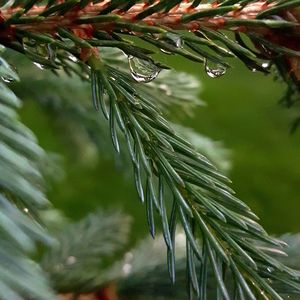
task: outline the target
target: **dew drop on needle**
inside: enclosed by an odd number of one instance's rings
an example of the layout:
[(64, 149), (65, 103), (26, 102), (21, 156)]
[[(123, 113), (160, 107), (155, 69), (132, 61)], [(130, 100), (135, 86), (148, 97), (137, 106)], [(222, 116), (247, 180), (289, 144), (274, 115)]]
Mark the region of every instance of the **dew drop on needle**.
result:
[(152, 62), (149, 60), (140, 59), (136, 57), (132, 56), (128, 56), (128, 59), (130, 71), (132, 76), (137, 82), (141, 82), (145, 83), (150, 82), (155, 79), (161, 70), (161, 69)]
[(217, 78), (224, 75), (226, 73), (227, 69), (227, 67), (221, 64), (213, 63), (211, 63), (209, 64), (207, 59), (205, 59), (205, 61), (204, 65), (205, 71), (208, 76), (212, 78)]
[(172, 33), (167, 33), (166, 36), (167, 38), (170, 42), (172, 44), (177, 48), (182, 48), (184, 43), (184, 42), (180, 36), (180, 35)]

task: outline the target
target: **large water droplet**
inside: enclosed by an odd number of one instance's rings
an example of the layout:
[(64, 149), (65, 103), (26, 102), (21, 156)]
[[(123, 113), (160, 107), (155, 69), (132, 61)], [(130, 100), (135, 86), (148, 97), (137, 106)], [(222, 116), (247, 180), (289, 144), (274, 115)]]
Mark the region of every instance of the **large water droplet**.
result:
[(129, 65), (132, 77), (138, 82), (141, 82), (146, 83), (151, 81), (155, 79), (161, 70), (160, 68), (156, 66), (153, 62), (135, 57), (133, 56), (128, 56)]
[(225, 66), (221, 64), (213, 64), (209, 65), (207, 59), (205, 59), (205, 71), (209, 77), (210, 76), (212, 78), (216, 78), (221, 76), (225, 74), (227, 70), (226, 66)]

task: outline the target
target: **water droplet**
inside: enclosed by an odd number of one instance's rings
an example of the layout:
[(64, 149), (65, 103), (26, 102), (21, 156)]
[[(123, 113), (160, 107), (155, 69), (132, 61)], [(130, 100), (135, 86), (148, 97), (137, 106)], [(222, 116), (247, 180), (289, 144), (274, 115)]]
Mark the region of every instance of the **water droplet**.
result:
[[(23, 46), (26, 51), (30, 53), (33, 53), (38, 56), (42, 58), (50, 61), (54, 63), (54, 62), (56, 58), (56, 48), (54, 45), (46, 43), (39, 43), (35, 40), (30, 38), (25, 37), (22, 41), (23, 42)], [(33, 63), (39, 68), (44, 70), (45, 66), (39, 63), (35, 62)]]
[(170, 42), (173, 45), (178, 48), (182, 48), (184, 43), (184, 42), (180, 36), (180, 35), (172, 33), (168, 33), (167, 32), (166, 37)]
[(73, 55), (71, 53), (68, 57), (71, 61), (76, 62), (79, 60)]
[(209, 60), (205, 59), (205, 71), (209, 77), (210, 76), (212, 78), (216, 78), (221, 76), (225, 74), (227, 70), (227, 69), (224, 65), (218, 64), (214, 64), (214, 66), (211, 65), (211, 66), (208, 65), (208, 61)]
[(160, 68), (156, 66), (153, 62), (135, 57), (133, 56), (128, 56), (129, 65), (132, 77), (138, 82), (141, 82), (146, 83), (151, 81), (155, 79), (161, 70)]
[(77, 261), (76, 257), (72, 256), (69, 256), (66, 261), (67, 266), (68, 265), (71, 265), (77, 262)]
[(56, 58), (56, 47), (53, 45), (52, 44), (48, 44), (47, 46), (48, 58), (51, 62), (54, 62)]
[(38, 67), (39, 69), (43, 70), (44, 68), (45, 67), (41, 64), (36, 62), (34, 62), (34, 65)]
[(263, 64), (262, 62), (262, 67), (266, 69), (268, 69), (270, 66), (270, 62), (264, 62)]

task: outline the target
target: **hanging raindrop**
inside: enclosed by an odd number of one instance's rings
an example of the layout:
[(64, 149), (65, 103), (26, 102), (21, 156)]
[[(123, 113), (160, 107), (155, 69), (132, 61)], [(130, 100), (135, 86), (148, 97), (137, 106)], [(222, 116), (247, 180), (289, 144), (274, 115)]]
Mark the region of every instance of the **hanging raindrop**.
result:
[[(164, 37), (164, 41), (169, 44), (169, 45), (174, 46), (177, 48), (182, 48), (184, 43), (184, 42), (180, 36), (180, 35), (173, 33), (167, 33)], [(164, 53), (169, 55), (173, 55), (174, 53), (165, 49), (160, 49), (160, 51)]]
[(204, 63), (205, 69), (205, 71), (208, 76), (212, 78), (216, 78), (221, 76), (225, 74), (227, 70), (227, 67), (221, 64), (214, 64), (214, 66), (210, 66), (208, 65), (208, 61), (206, 58)]
[(161, 70), (159, 67), (157, 67), (154, 63), (149, 60), (140, 59), (136, 57), (132, 56), (128, 56), (128, 60), (131, 73), (132, 77), (138, 82), (141, 82), (145, 83), (150, 82), (155, 79)]

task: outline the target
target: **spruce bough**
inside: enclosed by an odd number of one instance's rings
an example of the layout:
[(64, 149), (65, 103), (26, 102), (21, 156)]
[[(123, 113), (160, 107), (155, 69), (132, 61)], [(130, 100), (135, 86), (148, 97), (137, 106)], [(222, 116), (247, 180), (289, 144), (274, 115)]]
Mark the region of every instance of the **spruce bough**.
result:
[[(218, 171), (210, 161), (177, 133), (165, 118), (163, 112), (164, 108), (154, 101), (145, 85), (154, 80), (162, 70), (170, 68), (152, 59), (156, 49), (166, 54), (175, 54), (204, 65), (207, 74), (212, 77), (224, 75), (229, 67), (226, 57), (237, 57), (252, 71), (270, 72), (270, 68), (273, 64), (288, 86), (285, 102), (290, 106), (299, 99), (299, 85), (300, 27), (299, 0), (287, 1), (244, 1), (227, 0), (220, 2), (199, 3), (201, 1), (94, 1), (79, 0), (41, 2), (33, 0), (3, 4), (0, 13), (1, 24), (0, 41), (4, 46), (24, 54), (41, 68), (48, 68), (58, 75), (62, 69), (68, 74), (75, 74), (84, 80), (91, 80), (93, 106), (101, 111), (109, 124), (111, 140), (116, 151), (120, 153), (122, 144), (126, 144), (133, 166), (135, 184), (140, 199), (145, 205), (150, 234), (155, 237), (156, 233), (155, 214), (158, 214), (167, 248), (168, 271), (172, 282), (176, 281), (176, 262), (175, 249), (176, 225), (181, 224), (186, 236), (186, 258), (187, 282), (190, 298), (207, 299), (208, 282), (212, 272), (217, 291), (212, 295), (217, 299), (283, 299), (280, 293), (291, 294), (299, 292), (299, 272), (287, 267), (268, 253), (281, 253), (282, 242), (268, 235), (257, 222), (258, 218), (234, 193), (228, 185), (229, 179)], [(31, 191), (16, 190), (2, 178), (1, 187), (9, 196), (2, 200), (8, 203), (15, 198), (28, 200), (33, 208), (37, 205), (46, 205), (47, 200)], [(118, 48), (128, 57), (128, 67), (118, 67), (105, 58), (105, 48)], [(6, 82), (14, 78), (14, 71), (3, 61), (2, 77)], [(36, 159), (37, 154), (31, 149), (24, 149), (24, 153)], [(0, 278), (0, 282), (9, 290), (13, 284)], [(229, 38), (223, 33), (227, 30), (235, 33)], [(249, 37), (253, 45), (245, 41), (244, 36)], [(26, 253), (28, 246), (20, 245)], [(2, 140), (10, 142), (9, 137), (5, 136)], [(50, 299), (51, 290), (48, 294), (44, 299)], [(93, 286), (89, 286), (88, 292), (93, 291)], [(3, 102), (8, 101), (3, 93)]]

